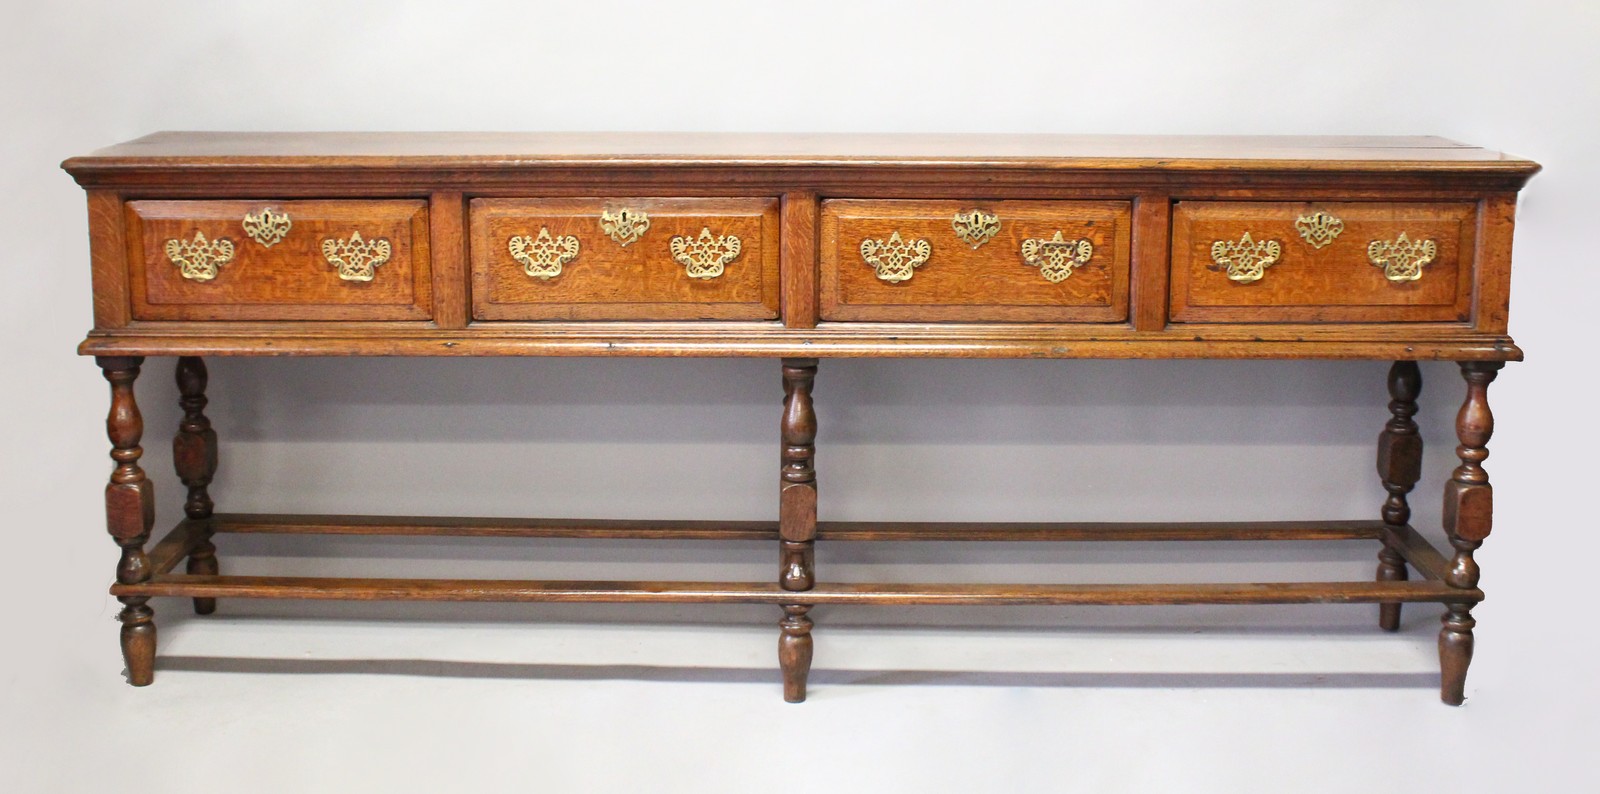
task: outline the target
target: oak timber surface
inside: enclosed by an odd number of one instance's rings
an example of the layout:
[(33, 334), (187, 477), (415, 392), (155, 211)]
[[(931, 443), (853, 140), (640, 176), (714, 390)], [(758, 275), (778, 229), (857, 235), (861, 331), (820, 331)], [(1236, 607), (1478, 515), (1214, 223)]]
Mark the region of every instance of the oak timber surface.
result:
[[(1520, 359), (1507, 327), (1515, 194), (1539, 166), (1528, 160), (1435, 137), (574, 133), (275, 133), (165, 132), (64, 162), (88, 193), (96, 323), (80, 352), (97, 355), (533, 355), (895, 357)], [(355, 311), (357, 285), (332, 283), (327, 299), (305, 307), (205, 309), (224, 282), (186, 282), (161, 252), (200, 233), (246, 245), (234, 213), (295, 202), (423, 201), (426, 221), (415, 229), (415, 304)], [(736, 229), (750, 261), (710, 280), (657, 289), (670, 274), (660, 246), (695, 229), (671, 229), (663, 208), (713, 200), (763, 206), (763, 233)], [(559, 278), (545, 278), (505, 259), (511, 238), (538, 234), (534, 226), (485, 230), (480, 209), (515, 204), (573, 207), (575, 229), (589, 229), (577, 258)], [(133, 202), (190, 201), (224, 210), (206, 229), (181, 221), (146, 241), (137, 261), (128, 259), (139, 235), (124, 220)], [(630, 202), (658, 209), (649, 257), (593, 235), (600, 210)], [(1095, 252), (1072, 274), (1055, 264), (1050, 283), (1016, 251), (1021, 237), (1046, 239), (1056, 231), (1093, 242)], [(1212, 247), (1254, 236), (1282, 246), (1282, 260), (1253, 282), (1217, 270)], [(910, 277), (892, 282), (860, 253), (868, 239), (938, 242)], [(1120, 207), (1115, 238), (1100, 239), (1067, 221), (1032, 229), (1026, 207)], [(1432, 251), (1421, 281), (1395, 282), (1370, 263), (1369, 246), (1413, 239)], [(949, 214), (997, 211), (998, 232), (987, 248), (953, 249)], [(1302, 213), (1347, 214), (1345, 237), (1309, 250), (1296, 229)], [(927, 207), (927, 217), (882, 216), (843, 229), (823, 207)], [(150, 282), (181, 289), (191, 306), (158, 310), (145, 305)], [(1192, 228), (1185, 207), (1247, 208), (1205, 228)], [(294, 272), (326, 273), (309, 239), (296, 241)], [(404, 267), (390, 264), (366, 291), (396, 290)], [(243, 277), (260, 250), (242, 247), (229, 277)], [(761, 295), (733, 290), (739, 278), (753, 279), (759, 263)], [(1450, 207), (1448, 225), (1413, 207)], [(577, 237), (556, 223), (556, 238)]]
[(910, 163), (1001, 164), (1028, 167), (1205, 169), (1235, 163), (1264, 168), (1349, 169), (1363, 164), (1411, 168), (1468, 168), (1533, 173), (1538, 165), (1521, 158), (1432, 136), (1191, 136), (924, 134), (565, 133), (161, 132), (66, 161), (68, 171), (175, 164), (276, 165), (362, 166), (385, 167), (407, 161), (420, 165), (470, 164), (499, 165), (551, 161), (603, 164), (729, 163), (804, 164)]

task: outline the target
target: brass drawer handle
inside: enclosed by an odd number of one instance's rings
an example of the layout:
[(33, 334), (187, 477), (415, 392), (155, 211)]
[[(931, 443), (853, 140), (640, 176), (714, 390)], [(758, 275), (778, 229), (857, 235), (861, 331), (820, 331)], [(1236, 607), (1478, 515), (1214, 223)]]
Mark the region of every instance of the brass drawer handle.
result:
[(265, 207), (258, 213), (246, 213), (241, 222), (244, 232), (253, 240), (264, 247), (269, 248), (286, 238), (292, 226), (291, 217), (285, 212), (275, 212), (271, 207)]
[(208, 241), (202, 232), (197, 230), (192, 240), (170, 239), (165, 242), (164, 249), (166, 256), (178, 267), (183, 278), (198, 281), (209, 281), (217, 277), (220, 268), (232, 261), (236, 248), (231, 240), (224, 238)]
[(509, 254), (522, 265), (526, 275), (545, 280), (561, 275), (563, 265), (573, 260), (579, 254), (580, 244), (577, 237), (569, 235), (553, 237), (547, 227), (542, 227), (537, 237), (522, 235), (512, 236), (508, 242)]
[(726, 265), (735, 260), (741, 253), (742, 245), (740, 238), (734, 235), (713, 236), (708, 227), (704, 227), (696, 240), (683, 236), (672, 236), (669, 246), (674, 260), (685, 266), (687, 275), (691, 278), (702, 279), (712, 279), (722, 275)]
[(1310, 215), (1300, 216), (1295, 224), (1300, 236), (1315, 249), (1320, 249), (1332, 243), (1344, 229), (1344, 221), (1331, 214), (1323, 211), (1319, 211)]
[(1024, 263), (1038, 268), (1046, 280), (1052, 283), (1058, 283), (1071, 276), (1075, 269), (1091, 260), (1093, 253), (1093, 243), (1086, 239), (1065, 240), (1061, 231), (1057, 230), (1051, 239), (1029, 238), (1021, 243), (1021, 256)]
[(1403, 231), (1394, 241), (1378, 240), (1370, 242), (1367, 255), (1372, 265), (1383, 268), (1384, 276), (1392, 282), (1416, 281), (1421, 277), (1424, 266), (1432, 262), (1437, 253), (1437, 245), (1433, 239), (1410, 240)]
[(358, 232), (354, 232), (349, 239), (324, 239), (321, 244), (321, 252), (329, 264), (337, 268), (338, 275), (342, 280), (368, 282), (373, 280), (376, 268), (386, 263), (392, 254), (391, 244), (385, 237), (365, 241)]
[(958, 238), (968, 243), (973, 249), (977, 249), (994, 237), (1000, 229), (1000, 221), (998, 216), (975, 208), (967, 213), (957, 212), (953, 217), (952, 226)]
[(1225, 269), (1228, 278), (1241, 283), (1253, 282), (1262, 278), (1267, 268), (1277, 263), (1281, 254), (1281, 244), (1275, 240), (1254, 241), (1247, 230), (1239, 241), (1215, 241), (1211, 248), (1212, 270)]
[(875, 269), (878, 278), (889, 283), (903, 282), (913, 277), (915, 268), (924, 264), (931, 255), (931, 244), (924, 239), (903, 240), (898, 231), (894, 231), (888, 240), (864, 239), (860, 245), (860, 252), (864, 260)]
[(602, 230), (606, 235), (623, 247), (639, 239), (650, 228), (650, 219), (645, 212), (622, 207), (618, 211), (602, 210), (600, 222)]

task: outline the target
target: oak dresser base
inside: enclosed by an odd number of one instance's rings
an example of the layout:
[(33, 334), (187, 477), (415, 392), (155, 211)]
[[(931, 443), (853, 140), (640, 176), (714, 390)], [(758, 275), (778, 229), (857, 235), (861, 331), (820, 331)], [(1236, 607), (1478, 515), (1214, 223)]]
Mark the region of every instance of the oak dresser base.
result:
[[(1474, 554), (1491, 532), (1492, 490), (1483, 464), (1494, 425), (1486, 392), (1502, 366), (1523, 356), (1508, 332), (1512, 240), (1518, 191), (1540, 167), (1521, 158), (1433, 137), (1186, 137), (910, 135), (159, 133), (62, 164), (87, 192), (94, 323), (78, 353), (94, 357), (112, 391), (107, 427), (114, 467), (105, 491), (107, 529), (121, 551), (112, 593), (121, 603), (121, 641), (130, 684), (151, 684), (157, 660), (154, 597), (187, 597), (200, 615), (233, 598), (380, 600), (755, 603), (780, 607), (778, 656), (787, 700), (805, 699), (816, 605), (1376, 603), (1379, 628), (1396, 631), (1403, 603), (1441, 603), (1441, 699), (1460, 705), (1473, 646), (1479, 574)], [(1357, 359), (1390, 362), (1388, 415), (1377, 440), (1377, 473), (1386, 497), (1373, 520), (1245, 523), (846, 523), (818, 521), (814, 383), (823, 358)], [(207, 356), (554, 356), (763, 357), (779, 364), (783, 391), (776, 522), (730, 522), (251, 515), (216, 513), (209, 489), (218, 464), (218, 435), (206, 414)], [(1221, 584), (844, 584), (817, 580), (818, 541), (1375, 540), (1378, 568), (1372, 581)], [(778, 574), (769, 582), (634, 582), (230, 576), (214, 540), (232, 533), (774, 541)], [(1467, 388), (1455, 425), (1458, 463), (1444, 489), (1446, 549), (1433, 548), (1411, 525), (1410, 494), (1422, 474), (1418, 361), (1456, 361)], [(185, 518), (152, 546), (154, 487), (141, 467), (143, 424), (132, 388), (147, 357), (175, 357), (181, 420), (173, 447)]]

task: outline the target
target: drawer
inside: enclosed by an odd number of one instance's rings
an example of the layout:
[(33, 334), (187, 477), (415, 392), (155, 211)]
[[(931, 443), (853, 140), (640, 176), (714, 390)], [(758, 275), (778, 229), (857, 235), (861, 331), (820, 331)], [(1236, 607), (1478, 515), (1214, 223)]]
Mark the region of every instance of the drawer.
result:
[(637, 320), (752, 320), (777, 318), (779, 311), (779, 259), (778, 204), (776, 199), (565, 198), (561, 199), (475, 199), (470, 206), (473, 317), (478, 320), (622, 319)]
[(427, 208), (422, 200), (362, 201), (228, 201), (133, 201), (126, 204), (133, 318), (145, 320), (422, 320), (431, 318), (431, 273), (429, 265)]
[(1178, 322), (1441, 322), (1469, 320), (1476, 205), (1468, 203), (1179, 202), (1174, 209), (1172, 242), (1171, 319)]
[(821, 214), (821, 318), (827, 321), (1118, 322), (1128, 317), (1130, 206), (1128, 202), (1053, 201), (949, 201), (837, 199), (823, 202)]

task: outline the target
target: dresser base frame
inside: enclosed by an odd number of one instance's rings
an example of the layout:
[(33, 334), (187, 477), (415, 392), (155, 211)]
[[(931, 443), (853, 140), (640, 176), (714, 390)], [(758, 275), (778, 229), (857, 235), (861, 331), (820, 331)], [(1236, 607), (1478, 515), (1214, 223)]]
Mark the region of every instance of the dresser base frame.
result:
[[(1379, 603), (1381, 629), (1396, 630), (1401, 603), (1445, 603), (1440, 642), (1443, 701), (1460, 705), (1472, 646), (1472, 607), (1484, 599), (1472, 555), (1488, 532), (1489, 486), (1481, 465), (1492, 426), (1485, 393), (1502, 362), (1461, 362), (1469, 393), (1457, 421), (1461, 462), (1446, 487), (1446, 530), (1455, 554), (1449, 559), (1410, 526), (1406, 496), (1420, 476), (1421, 442), (1413, 417), (1422, 382), (1415, 361), (1396, 361), (1389, 376), (1391, 420), (1379, 438), (1378, 470), (1388, 494), (1381, 520), (1264, 522), (1014, 523), (817, 522), (814, 458), (815, 418), (810, 399), (816, 359), (784, 359), (783, 474), (779, 521), (667, 521), (253, 514), (214, 513), (207, 488), (216, 465), (216, 436), (204, 415), (206, 370), (198, 357), (179, 358), (177, 378), (185, 413), (174, 447), (178, 473), (189, 490), (184, 519), (147, 552), (154, 490), (138, 465), (142, 425), (131, 389), (143, 359), (132, 357), (97, 358), (113, 388), (108, 429), (117, 466), (107, 490), (108, 523), (124, 554), (112, 592), (123, 604), (123, 648), (132, 685), (152, 682), (156, 641), (151, 597), (189, 597), (201, 615), (214, 611), (217, 598), (395, 601), (658, 603), (749, 603), (781, 606), (779, 654), (787, 700), (803, 701), (811, 656), (811, 607), (821, 604), (912, 605), (1093, 605)], [(835, 542), (947, 541), (1255, 541), (1374, 540), (1380, 545), (1377, 581), (1141, 584), (816, 583), (813, 546), (816, 540)], [(596, 581), (302, 577), (222, 575), (212, 539), (224, 534), (265, 534), (778, 541), (781, 573), (776, 582)]]

